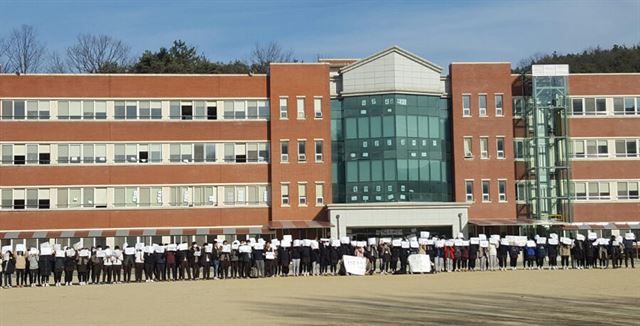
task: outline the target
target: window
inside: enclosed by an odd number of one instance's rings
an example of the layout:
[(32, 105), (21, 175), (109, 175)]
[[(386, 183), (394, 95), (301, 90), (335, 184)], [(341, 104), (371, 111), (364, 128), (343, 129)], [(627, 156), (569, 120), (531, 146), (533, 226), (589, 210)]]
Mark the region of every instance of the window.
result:
[(306, 162), (306, 141), (302, 140), (299, 140), (298, 143), (298, 161), (301, 162)]
[(635, 106), (635, 102), (634, 98), (629, 97), (625, 97), (624, 100), (624, 109), (625, 115), (632, 115), (636, 114)]
[(322, 206), (324, 205), (324, 201), (323, 188), (324, 188), (322, 183), (316, 183), (315, 186), (316, 206)]
[(573, 195), (575, 200), (586, 200), (587, 198), (586, 183), (584, 182), (574, 182), (573, 185)]
[(611, 198), (610, 193), (610, 187), (609, 182), (596, 182), (598, 181), (590, 182), (579, 181), (577, 182), (573, 182), (573, 195), (575, 200), (607, 200)]
[(2, 189), (0, 190), (1, 200), (0, 205), (0, 209), (12, 209), (13, 207), (13, 190), (11, 189)]
[(526, 202), (526, 183), (520, 182), (519, 182), (517, 183), (516, 184), (517, 189), (516, 194), (516, 201), (519, 202)]
[(497, 158), (499, 159), (503, 159), (505, 158), (504, 143), (504, 137), (497, 137), (496, 140), (496, 148)]
[(467, 158), (471, 158), (473, 157), (472, 146), (472, 137), (464, 137), (464, 157)]
[(466, 199), (467, 202), (472, 202), (474, 201), (473, 192), (473, 181), (468, 181), (470, 180), (466, 181), (465, 181)]
[(246, 102), (244, 101), (233, 101), (234, 109), (234, 119), (237, 120), (242, 120), (246, 118)]
[(483, 180), (482, 183), (482, 201), (485, 202), (489, 202), (490, 200), (490, 182), (486, 180)]
[(140, 110), (139, 115), (139, 119), (162, 119), (162, 107), (160, 101), (139, 101), (139, 106)]
[(254, 120), (258, 118), (258, 112), (257, 101), (247, 101), (247, 115), (248, 119)]
[(465, 117), (469, 117), (471, 116), (470, 101), (470, 95), (463, 95), (463, 116)]
[(284, 97), (282, 97), (279, 99), (280, 111), (280, 119), (288, 119), (288, 98)]
[(480, 137), (480, 149), (481, 159), (487, 159), (489, 158), (488, 153), (488, 137)]
[(322, 118), (322, 99), (321, 97), (318, 97), (314, 98), (314, 116), (317, 120), (318, 119)]
[(298, 190), (299, 206), (306, 206), (307, 204), (306, 188), (306, 184), (302, 183), (299, 183), (298, 186)]
[(281, 205), (284, 206), (289, 206), (289, 185), (287, 184), (281, 184)]
[(583, 99), (581, 98), (575, 98), (573, 99), (572, 100), (572, 114), (575, 115), (584, 115)]
[(315, 143), (315, 161), (318, 162), (322, 162), (323, 160), (323, 141), (321, 140), (316, 140)]
[(297, 100), (297, 119), (305, 119), (305, 108), (304, 110), (305, 98), (303, 97), (298, 97)]
[[(573, 142), (582, 143), (582, 142), (586, 143), (586, 157), (608, 157), (608, 145), (607, 140), (577, 140)], [(584, 152), (585, 145), (583, 144), (581, 145), (577, 145), (578, 149), (582, 149), (582, 152), (578, 154), (583, 156), (575, 156), (578, 157), (584, 157), (585, 153)]]
[[(44, 120), (48, 120), (50, 117), (50, 101), (42, 101), (30, 100), (26, 102), (26, 118), (30, 120), (38, 120), (36, 119)], [(23, 104), (19, 104), (18, 107), (20, 108)], [(22, 109), (19, 111), (22, 112)]]
[(259, 101), (257, 102), (258, 108), (258, 116), (260, 119), (264, 119), (268, 120), (270, 115), (269, 106), (269, 102), (265, 101)]
[(514, 97), (513, 100), (513, 116), (514, 118), (523, 116), (524, 111), (524, 99), (521, 97)]
[(2, 189), (2, 204), (0, 208), (5, 209), (50, 209), (50, 189), (32, 189)]
[(637, 180), (630, 182), (617, 182), (617, 199), (622, 200), (639, 199), (639, 189)]
[(573, 141), (573, 157), (579, 158), (583, 158), (586, 157), (585, 145), (583, 140), (575, 140), (577, 141)]
[(479, 98), (479, 115), (482, 116), (487, 116), (487, 96), (485, 95), (480, 95)]
[(624, 140), (615, 140), (616, 157), (638, 157), (638, 140), (634, 139), (628, 139)]
[(281, 162), (288, 162), (288, 141), (281, 141), (280, 145), (281, 153)]
[(180, 107), (181, 119), (182, 120), (192, 120), (193, 118), (193, 104), (191, 103), (181, 103)]
[(506, 181), (504, 180), (499, 180), (498, 183), (499, 197), (499, 201), (501, 202), (505, 202), (507, 201), (506, 190)]
[(624, 98), (620, 97), (615, 97), (613, 98), (614, 110), (614, 115), (623, 115), (625, 114), (625, 110), (624, 106), (625, 102)]
[(524, 140), (522, 139), (514, 139), (514, 155), (516, 160), (523, 159), (524, 157)]
[(502, 116), (504, 115), (503, 108), (503, 95), (495, 95), (495, 102), (496, 116)]
[(209, 120), (217, 120), (217, 102), (213, 101), (214, 102), (207, 102), (206, 111), (206, 119)]

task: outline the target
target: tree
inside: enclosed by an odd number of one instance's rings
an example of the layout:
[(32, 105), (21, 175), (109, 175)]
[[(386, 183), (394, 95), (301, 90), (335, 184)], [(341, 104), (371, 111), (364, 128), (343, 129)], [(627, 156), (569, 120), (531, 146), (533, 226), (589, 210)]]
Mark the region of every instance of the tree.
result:
[(4, 39), (0, 38), (0, 73), (4, 73), (9, 71), (7, 69), (6, 71), (8, 59), (5, 57), (6, 48), (6, 44)]
[(125, 72), (130, 64), (130, 46), (121, 41), (106, 35), (98, 35), (82, 34), (77, 36), (77, 43), (67, 49), (68, 64), (71, 69), (78, 72), (95, 73), (104, 73)]
[(520, 62), (514, 71), (519, 73), (531, 71), (531, 65), (536, 64), (568, 64), (572, 73), (610, 73), (633, 72), (640, 72), (640, 44), (629, 47), (622, 45), (615, 45), (610, 49), (603, 49), (598, 46), (594, 48), (590, 48), (586, 49), (580, 53), (576, 53), (563, 55), (554, 51), (552, 54), (537, 54)]
[(66, 73), (67, 71), (67, 67), (65, 62), (63, 58), (56, 52), (52, 52), (49, 57), (47, 71), (49, 73)]
[(246, 64), (239, 61), (234, 61), (227, 64), (219, 62), (211, 62), (202, 54), (198, 54), (198, 50), (195, 46), (191, 46), (181, 40), (175, 40), (171, 48), (161, 47), (157, 52), (145, 51), (136, 63), (132, 67), (132, 72), (137, 73), (158, 73), (163, 74), (174, 73), (197, 74), (241, 73), (248, 73), (249, 70)]
[(269, 64), (273, 62), (291, 62), (296, 61), (293, 57), (293, 53), (291, 50), (285, 51), (280, 44), (272, 40), (271, 42), (264, 44), (257, 42), (250, 55), (251, 69), (253, 72), (260, 73), (266, 73), (268, 70)]
[(23, 25), (19, 28), (14, 28), (10, 33), (8, 38), (5, 42), (4, 50), (7, 61), (5, 71), (24, 73), (37, 72), (40, 68), (46, 52), (44, 44), (38, 40), (38, 35), (36, 30), (33, 26), (27, 25)]

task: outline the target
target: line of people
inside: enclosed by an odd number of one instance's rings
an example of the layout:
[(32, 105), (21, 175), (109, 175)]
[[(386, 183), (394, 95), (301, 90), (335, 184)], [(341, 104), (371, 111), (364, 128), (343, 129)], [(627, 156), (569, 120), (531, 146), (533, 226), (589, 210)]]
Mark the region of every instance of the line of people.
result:
[(558, 257), (562, 269), (603, 268), (621, 267), (623, 258), (626, 266), (635, 267), (634, 258), (637, 254), (635, 237), (600, 239), (587, 239), (579, 235), (577, 239), (558, 238), (552, 234), (549, 239), (537, 236), (533, 239), (513, 236), (501, 237), (495, 235), (488, 239), (484, 235), (466, 240), (460, 236), (454, 239), (422, 238), (412, 237), (405, 239), (371, 239), (367, 241), (352, 241), (347, 237), (337, 240), (326, 239), (316, 240), (246, 240), (230, 243), (226, 241), (200, 245), (194, 242), (190, 246), (186, 243), (145, 246), (141, 243), (135, 246), (82, 248), (31, 248), (26, 254), (23, 248), (15, 253), (3, 247), (1, 285), (12, 288), (14, 272), (16, 287), (50, 286), (52, 273), (54, 286), (69, 286), (74, 284), (74, 274), (78, 285), (211, 279), (333, 275), (344, 275), (343, 254), (366, 258), (368, 274), (403, 274), (411, 272), (408, 259), (411, 254), (429, 254), (434, 272), (515, 270), (521, 257), (523, 269), (543, 269), (546, 263), (548, 269), (558, 269)]

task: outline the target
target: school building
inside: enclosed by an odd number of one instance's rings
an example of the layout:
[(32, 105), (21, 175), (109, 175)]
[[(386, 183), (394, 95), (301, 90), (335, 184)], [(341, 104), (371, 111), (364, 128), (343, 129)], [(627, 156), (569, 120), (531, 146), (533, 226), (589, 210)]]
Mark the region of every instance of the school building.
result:
[(391, 47), (364, 59), (321, 59), (316, 63), (272, 63), (268, 74), (230, 75), (64, 74), (0, 75), (0, 241), (4, 244), (26, 243), (30, 247), (47, 240), (69, 245), (82, 239), (85, 246), (142, 242), (203, 241), (250, 236), (338, 237), (348, 235), (357, 238), (410, 235), (422, 231), (446, 235), (506, 232), (513, 233), (598, 230), (603, 236), (640, 228), (640, 73), (616, 74), (572, 74), (567, 65), (537, 65), (527, 74), (513, 74), (509, 62), (451, 62), (446, 76), (440, 66), (398, 47)]

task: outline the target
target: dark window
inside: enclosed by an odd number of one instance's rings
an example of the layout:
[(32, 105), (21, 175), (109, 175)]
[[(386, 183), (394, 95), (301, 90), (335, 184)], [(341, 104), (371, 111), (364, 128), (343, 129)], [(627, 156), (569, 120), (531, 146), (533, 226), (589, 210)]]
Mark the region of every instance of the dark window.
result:
[(207, 119), (210, 120), (217, 120), (217, 107), (207, 107)]
[(235, 155), (236, 160), (234, 161), (237, 163), (246, 163), (247, 159), (246, 155)]
[(38, 208), (41, 209), (49, 209), (50, 207), (50, 200), (48, 199), (40, 199), (38, 202)]
[(191, 105), (185, 105), (181, 107), (181, 112), (182, 120), (192, 120), (193, 108)]
[(17, 200), (19, 199), (15, 199), (13, 202), (14, 209), (25, 209), (25, 200), (23, 199)]
[(139, 152), (139, 162), (142, 163), (147, 163), (148, 161), (149, 156), (147, 151), (143, 151)]
[(39, 164), (50, 164), (50, 153), (40, 153), (39, 156)]
[(17, 165), (24, 165), (26, 163), (26, 159), (24, 155), (15, 155), (14, 158), (14, 164)]

